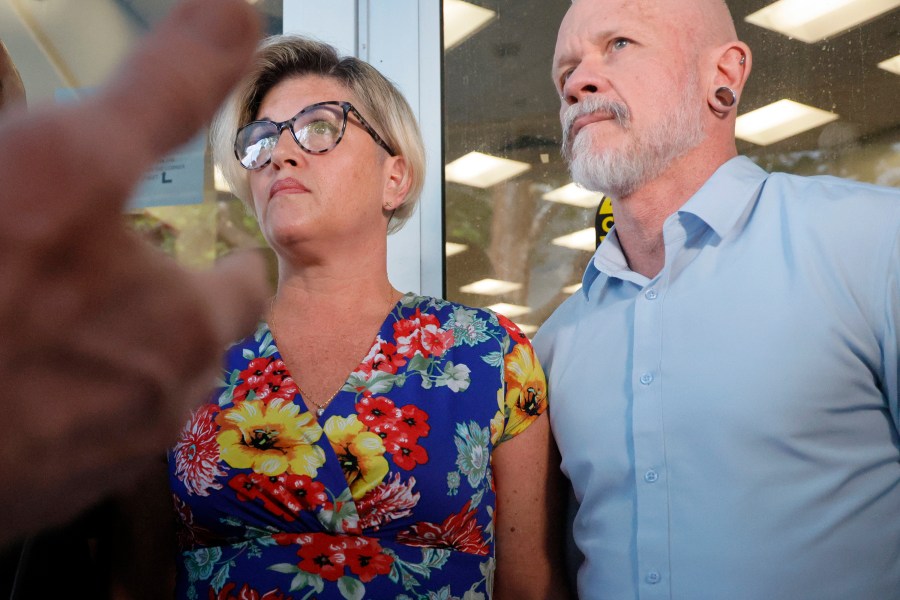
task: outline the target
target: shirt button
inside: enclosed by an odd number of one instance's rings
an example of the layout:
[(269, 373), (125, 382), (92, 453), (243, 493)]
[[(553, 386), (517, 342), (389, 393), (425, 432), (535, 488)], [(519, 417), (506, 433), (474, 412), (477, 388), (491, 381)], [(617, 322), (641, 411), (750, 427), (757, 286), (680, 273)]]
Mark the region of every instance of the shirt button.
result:
[(645, 373), (641, 375), (640, 379), (640, 383), (644, 385), (649, 385), (653, 380), (653, 375), (649, 373)]
[(659, 477), (658, 473), (655, 470), (651, 469), (644, 474), (644, 480), (649, 483), (653, 483), (657, 481)]
[(658, 292), (654, 289), (650, 289), (645, 292), (645, 298), (649, 300), (655, 300), (658, 296)]
[(646, 575), (646, 581), (650, 584), (656, 584), (661, 580), (661, 576), (658, 572), (654, 571), (649, 571)]

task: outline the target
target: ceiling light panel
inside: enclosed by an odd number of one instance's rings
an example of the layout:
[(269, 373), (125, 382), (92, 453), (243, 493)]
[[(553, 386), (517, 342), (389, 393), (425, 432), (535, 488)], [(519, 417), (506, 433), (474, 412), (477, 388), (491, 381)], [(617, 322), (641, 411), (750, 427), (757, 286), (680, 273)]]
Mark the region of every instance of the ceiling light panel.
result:
[(454, 256), (463, 252), (467, 250), (469, 247), (468, 245), (451, 242), (445, 242), (445, 256), (448, 257)]
[(900, 6), (900, 0), (780, 0), (745, 17), (745, 21), (808, 43), (813, 43), (847, 30)]
[(597, 208), (603, 197), (602, 193), (590, 191), (573, 182), (551, 191), (543, 195), (542, 198), (549, 201), (567, 204), (584, 208)]
[(532, 167), (528, 163), (506, 159), (477, 152), (471, 152), (446, 165), (445, 170), (445, 180), (485, 189), (491, 187), (527, 171)]
[(900, 55), (898, 55), (886, 60), (878, 63), (878, 67), (882, 69), (898, 75), (900, 75)]
[(516, 323), (519, 329), (526, 335), (530, 336), (537, 332), (538, 326), (533, 325), (529, 324)]
[(461, 0), (444, 0), (443, 7), (444, 37), (444, 47), (445, 51), (459, 44), (482, 29), (496, 17), (496, 12)]
[(572, 249), (594, 252), (596, 248), (596, 236), (594, 228), (587, 228), (562, 236), (558, 237), (552, 240), (552, 244)]
[(769, 145), (833, 121), (840, 117), (836, 114), (786, 99), (782, 99), (774, 103), (750, 112), (740, 116), (736, 119), (735, 134), (737, 138), (763, 146)]
[(523, 288), (521, 283), (512, 282), (487, 278), (462, 286), (459, 290), (465, 293), (469, 293), (485, 295), (499, 295), (515, 291)]
[(531, 312), (531, 308), (527, 306), (504, 303), (497, 303), (486, 307), (489, 309), (511, 319), (513, 319)]

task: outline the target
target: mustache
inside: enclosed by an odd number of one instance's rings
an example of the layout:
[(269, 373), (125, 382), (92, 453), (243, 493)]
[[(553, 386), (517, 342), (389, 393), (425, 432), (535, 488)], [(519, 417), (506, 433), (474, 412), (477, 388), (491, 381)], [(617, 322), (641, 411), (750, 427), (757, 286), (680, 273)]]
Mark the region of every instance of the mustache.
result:
[(568, 107), (565, 112), (562, 119), (563, 131), (562, 151), (564, 156), (567, 160), (571, 159), (571, 147), (573, 143), (572, 134), (574, 123), (580, 117), (597, 113), (610, 116), (622, 127), (626, 129), (629, 127), (631, 115), (627, 106), (623, 103), (614, 101), (604, 97), (591, 95), (579, 102)]

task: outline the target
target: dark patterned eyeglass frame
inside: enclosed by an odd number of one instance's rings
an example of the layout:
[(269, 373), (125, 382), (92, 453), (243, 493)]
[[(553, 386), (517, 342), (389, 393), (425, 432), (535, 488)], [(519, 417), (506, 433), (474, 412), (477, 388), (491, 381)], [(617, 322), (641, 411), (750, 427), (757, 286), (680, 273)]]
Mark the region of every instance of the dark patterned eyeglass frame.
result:
[[(252, 121), (241, 127), (236, 134), (233, 148), (235, 156), (241, 166), (248, 170), (258, 170), (271, 162), (271, 153), (265, 162), (255, 167), (247, 167), (240, 157), (246, 152), (246, 144), (241, 144), (241, 134), (248, 128), (262, 124), (274, 126), (276, 130), (276, 139), (281, 137), (284, 129), (288, 129), (296, 144), (305, 152), (312, 154), (324, 154), (332, 150), (340, 143), (345, 133), (348, 120), (348, 113), (352, 113), (375, 142), (388, 152), (392, 157), (397, 155), (349, 101), (334, 101), (319, 102), (305, 107), (290, 119), (280, 122), (276, 122), (264, 119)], [(304, 146), (298, 138), (293, 128), (294, 123), (306, 113), (310, 111), (326, 105), (338, 106), (342, 109), (343, 115), (340, 133), (330, 147), (320, 150), (312, 150)]]

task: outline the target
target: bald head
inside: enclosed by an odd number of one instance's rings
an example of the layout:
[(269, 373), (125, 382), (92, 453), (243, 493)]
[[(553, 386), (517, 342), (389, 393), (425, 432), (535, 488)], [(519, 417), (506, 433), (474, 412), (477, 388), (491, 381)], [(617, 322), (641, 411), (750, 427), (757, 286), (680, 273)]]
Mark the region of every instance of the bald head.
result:
[[(614, 175), (619, 176), (618, 197), (630, 194), (679, 163), (672, 173), (697, 172), (709, 165), (717, 166), (735, 154), (734, 125), (738, 100), (751, 67), (749, 48), (738, 40), (728, 6), (721, 0), (574, 0), (560, 27), (554, 56), (553, 77), (561, 102), (561, 116), (565, 139), (571, 140), (571, 157), (586, 156), (622, 163), (606, 169), (610, 176), (603, 179), (603, 190), (613, 190)], [(585, 173), (602, 171), (595, 163)]]
[(4, 44), (0, 40), (0, 111), (17, 102), (25, 103), (25, 88), (17, 70)]
[[(725, 0), (623, 0), (619, 0), (615, 3), (628, 3), (645, 15), (669, 20), (674, 26), (677, 22), (683, 35), (704, 45), (718, 45), (738, 40), (732, 16)], [(595, 2), (597, 0), (572, 0), (572, 4)]]

